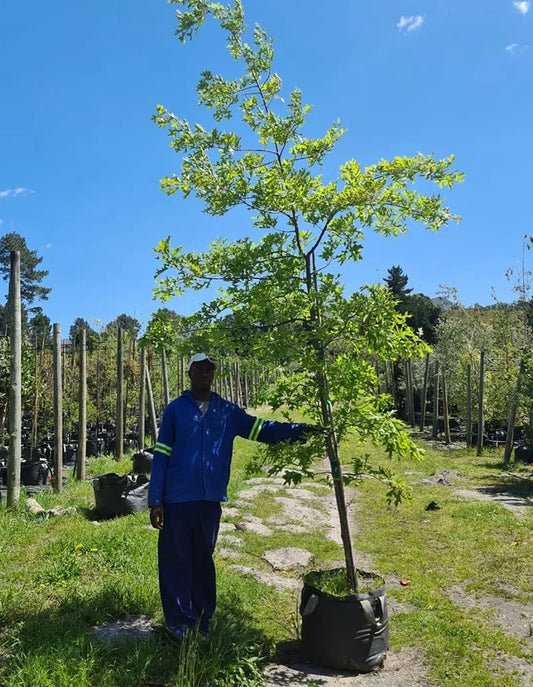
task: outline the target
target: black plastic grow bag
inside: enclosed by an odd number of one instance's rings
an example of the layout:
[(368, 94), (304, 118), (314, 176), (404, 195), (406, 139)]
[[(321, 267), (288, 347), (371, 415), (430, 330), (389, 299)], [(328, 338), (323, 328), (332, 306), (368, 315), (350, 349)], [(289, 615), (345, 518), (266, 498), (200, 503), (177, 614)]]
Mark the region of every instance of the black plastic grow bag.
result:
[(138, 486), (135, 480), (129, 475), (120, 475), (116, 473), (109, 473), (93, 478), (92, 482), (95, 498), (95, 510), (98, 517), (104, 519), (108, 519), (141, 511), (147, 507), (147, 497), (149, 482)]
[(350, 671), (366, 673), (374, 671), (381, 667), (385, 658), (389, 643), (388, 612), (383, 578), (377, 574), (358, 570), (358, 579), (375, 581), (377, 587), (371, 592), (338, 597), (319, 589), (308, 581), (309, 575), (305, 576), (301, 599), (300, 612), (302, 619), (302, 652), (304, 659), (321, 666)]

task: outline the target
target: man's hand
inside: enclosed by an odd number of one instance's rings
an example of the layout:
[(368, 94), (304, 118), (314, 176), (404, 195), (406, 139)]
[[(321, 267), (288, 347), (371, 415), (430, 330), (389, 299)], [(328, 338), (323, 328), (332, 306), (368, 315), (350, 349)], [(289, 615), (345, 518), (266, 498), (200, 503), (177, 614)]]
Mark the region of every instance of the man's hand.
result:
[(151, 506), (150, 509), (150, 520), (152, 527), (158, 530), (162, 530), (164, 525), (164, 510), (163, 506)]

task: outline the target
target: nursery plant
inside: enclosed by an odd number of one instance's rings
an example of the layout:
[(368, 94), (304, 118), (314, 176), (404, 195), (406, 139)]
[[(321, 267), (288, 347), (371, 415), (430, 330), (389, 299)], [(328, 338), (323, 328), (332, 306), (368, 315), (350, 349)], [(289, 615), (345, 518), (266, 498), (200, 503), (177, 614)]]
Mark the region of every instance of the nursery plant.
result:
[(288, 414), (297, 409), (323, 430), (301, 445), (270, 447), (263, 456), (264, 464), (293, 483), (312, 476), (316, 461), (326, 453), (340, 520), (347, 575), (347, 590), (357, 590), (357, 577), (347, 515), (344, 484), (363, 475), (376, 477), (387, 484), (387, 499), (397, 502), (409, 494), (405, 486), (388, 468), (375, 464), (363, 450), (342, 466), (338, 446), (349, 435), (382, 446), (389, 456), (417, 457), (421, 454), (395, 415), (389, 397), (379, 392), (376, 362), (426, 354), (427, 347), (396, 310), (393, 297), (384, 285), (367, 285), (350, 294), (343, 281), (344, 266), (360, 261), (367, 231), (395, 237), (415, 222), (434, 232), (457, 218), (445, 205), (438, 191), (462, 180), (462, 174), (453, 169), (453, 156), (443, 159), (421, 154), (384, 160), (363, 169), (354, 158), (343, 163), (330, 181), (322, 177), (326, 160), (345, 132), (338, 120), (319, 139), (307, 136), (304, 129), (310, 110), (299, 89), (283, 95), (282, 80), (274, 70), (273, 40), (262, 27), (248, 28), (240, 0), (224, 5), (204, 0), (171, 0), (178, 8), (176, 36), (182, 43), (194, 38), (207, 21), (215, 21), (225, 36), (231, 58), (228, 77), (203, 69), (197, 87), (200, 106), (205, 108), (206, 121), (191, 123), (159, 105), (153, 120), (168, 133), (170, 145), (179, 156), (180, 171), (163, 179), (162, 188), (167, 194), (196, 195), (209, 215), (218, 216), (240, 208), (251, 211), (249, 223), (244, 222), (245, 212), (236, 213), (244, 229), (235, 240), (216, 238), (201, 252), (191, 251), (166, 239), (157, 246), (156, 294), (163, 302), (188, 290), (208, 290), (205, 301), (196, 314), (179, 320), (183, 331), (205, 346), (215, 343), (218, 351), (234, 350), (237, 340), (241, 355), (252, 358), (276, 375), (261, 399), (275, 409), (285, 408)]

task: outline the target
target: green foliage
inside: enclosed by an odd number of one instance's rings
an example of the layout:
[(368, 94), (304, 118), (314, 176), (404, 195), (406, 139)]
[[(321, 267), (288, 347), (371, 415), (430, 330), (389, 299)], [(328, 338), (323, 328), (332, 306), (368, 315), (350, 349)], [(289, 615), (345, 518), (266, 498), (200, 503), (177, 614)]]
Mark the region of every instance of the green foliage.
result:
[(166, 308), (159, 308), (152, 316), (143, 335), (140, 340), (141, 345), (145, 346), (151, 344), (157, 352), (169, 351), (176, 349), (178, 332), (179, 315)]
[[(473, 397), (478, 397), (481, 351), (485, 352), (484, 401), (486, 419), (501, 420), (507, 418), (521, 362), (529, 360), (532, 332), (520, 304), (513, 306), (497, 306), (491, 309), (476, 307), (466, 308), (457, 302), (452, 307), (442, 311), (436, 330), (437, 337), (435, 352), (447, 373), (450, 397), (457, 406), (460, 413), (464, 418), (466, 411), (466, 370), (470, 365)], [(517, 420), (521, 424), (526, 418), (531, 396), (526, 378)]]

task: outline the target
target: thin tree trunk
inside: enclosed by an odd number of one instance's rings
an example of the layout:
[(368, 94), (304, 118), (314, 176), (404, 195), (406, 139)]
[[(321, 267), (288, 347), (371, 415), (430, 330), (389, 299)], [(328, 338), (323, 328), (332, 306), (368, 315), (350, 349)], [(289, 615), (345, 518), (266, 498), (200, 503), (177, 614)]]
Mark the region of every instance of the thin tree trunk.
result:
[(186, 387), (186, 362), (182, 357), (180, 361), (180, 384), (178, 390), (178, 394), (180, 394)]
[(76, 459), (76, 476), (78, 480), (85, 481), (85, 467), (86, 453), (87, 431), (87, 372), (86, 337), (86, 329), (82, 328), (80, 334), (81, 335), (79, 361), (79, 377), (78, 402), (79, 410), (78, 433), (78, 441)]
[(21, 314), (20, 275), (20, 251), (10, 251), (10, 274), (8, 304), (9, 316), (10, 350), (11, 357), (10, 368), (9, 411), (9, 441), (7, 471), (7, 507), (14, 510), (18, 508), (20, 496), (20, 480), (22, 445), (22, 337)]
[(522, 381), (524, 374), (525, 366), (524, 361), (521, 361), (518, 375), (509, 414), (505, 448), (504, 455), (504, 463), (508, 465), (512, 464), (514, 462), (513, 453), (513, 441), (516, 416), (519, 400)]
[(433, 399), (433, 407), (432, 430), (432, 437), (435, 438), (438, 436), (439, 402), (439, 361), (435, 359), (434, 366), (434, 376)]
[(442, 385), (443, 413), (443, 417), (445, 437), (445, 441), (446, 445), (451, 445), (451, 438), (449, 418), (449, 411), (448, 404), (447, 391), (446, 376), (444, 366), (441, 371)]
[[(345, 559), (347, 588), (357, 592), (358, 585), (356, 569), (348, 519), (343, 476), (338, 447), (335, 423), (332, 409), (329, 385), (322, 346), (316, 345), (315, 350), (320, 364), (317, 379), (317, 388), (323, 425), (326, 429), (325, 444), (332, 477)], [(313, 252), (306, 256), (306, 273), (307, 287), (310, 293), (318, 291), (315, 256)], [(318, 325), (321, 321), (321, 311), (314, 305), (311, 312), (311, 317)]]
[(429, 371), (430, 358), (429, 354), (426, 354), (423, 386), (421, 398), (421, 406), (420, 423), (419, 427), (420, 431), (424, 431), (425, 427), (426, 408)]
[(164, 349), (161, 354), (162, 374), (163, 387), (164, 395), (164, 405), (165, 407), (169, 404), (170, 400), (169, 382), (168, 375), (168, 371), (166, 351)]
[(228, 397), (229, 397), (231, 401), (235, 402), (235, 397), (233, 389), (233, 378), (231, 368), (231, 363), (229, 363), (229, 370), (230, 371), (225, 374), (225, 379), (228, 390)]
[(466, 410), (466, 444), (468, 448), (472, 448), (472, 389), (471, 366), (470, 362), (467, 366), (467, 387)]
[(478, 397), (478, 427), (477, 448), (476, 455), (481, 457), (483, 449), (484, 421), (484, 410), (483, 406), (484, 400), (484, 370), (485, 352), (481, 350), (480, 359), (480, 373)]
[(348, 519), (341, 462), (340, 462), (333, 415), (329, 398), (329, 386), (327, 377), (323, 372), (318, 380), (322, 418), (324, 425), (328, 430), (326, 437), (326, 450), (334, 485), (334, 490), (344, 551), (348, 588), (357, 591), (358, 584)]
[(242, 393), (240, 375), (240, 366), (238, 361), (236, 361), (233, 366), (235, 379), (235, 401), (238, 405), (242, 405)]
[(56, 322), (53, 326), (54, 378), (54, 458), (53, 487), (54, 491), (58, 493), (62, 491), (63, 453), (63, 414), (62, 361), (61, 338), (60, 325)]

